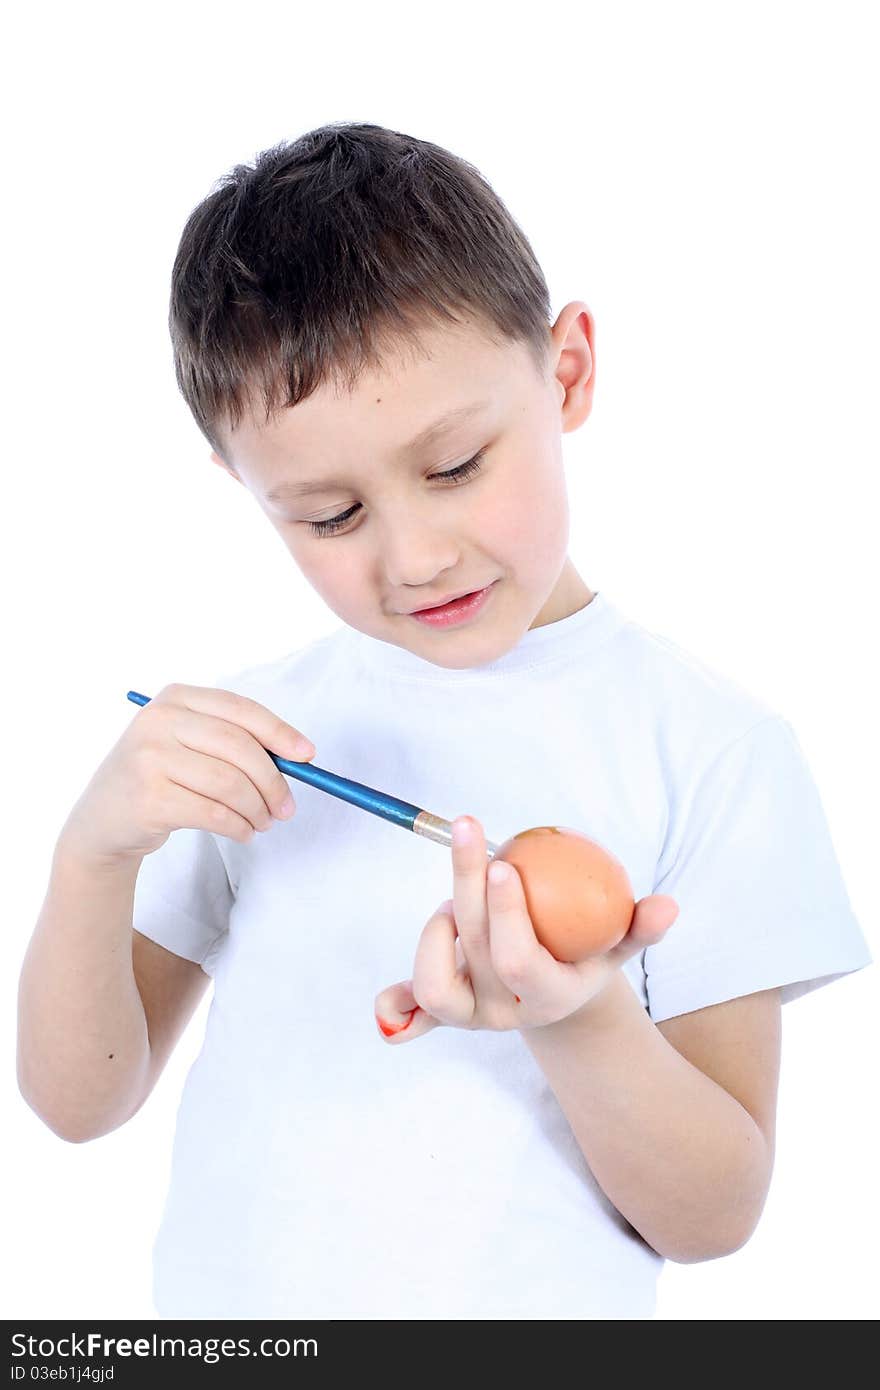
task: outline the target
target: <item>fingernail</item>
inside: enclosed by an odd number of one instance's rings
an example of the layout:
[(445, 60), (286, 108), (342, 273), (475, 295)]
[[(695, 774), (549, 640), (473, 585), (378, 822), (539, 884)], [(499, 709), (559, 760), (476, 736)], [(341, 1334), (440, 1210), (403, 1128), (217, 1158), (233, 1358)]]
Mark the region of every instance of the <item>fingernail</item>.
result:
[(462, 818), (458, 818), (453, 823), (453, 840), (456, 845), (463, 846), (467, 845), (473, 842), (474, 838), (474, 828), (468, 819)]
[(293, 814), (295, 808), (295, 804), (292, 797), (289, 793), (286, 798), (281, 804), (278, 809), (278, 814), (280, 817), (287, 818)]
[(505, 862), (496, 860), (489, 866), (488, 873), (488, 877), (493, 883), (500, 884), (505, 882), (510, 876), (510, 871), (509, 867)]
[(376, 1022), (380, 1030), (386, 1037), (395, 1035), (407, 1029), (411, 1023), (416, 1010), (414, 1008), (405, 1015), (401, 1022), (395, 1024), (376, 1015)]
[(294, 760), (306, 760), (312, 757), (316, 751), (315, 747), (312, 742), (304, 738), (300, 737), (295, 741), (294, 748)]

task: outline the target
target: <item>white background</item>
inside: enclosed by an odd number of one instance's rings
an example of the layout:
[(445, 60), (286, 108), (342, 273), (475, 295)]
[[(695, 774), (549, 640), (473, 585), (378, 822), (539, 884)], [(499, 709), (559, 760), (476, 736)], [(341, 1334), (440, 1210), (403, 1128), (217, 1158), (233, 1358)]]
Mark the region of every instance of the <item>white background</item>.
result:
[[(41, 905), (56, 834), (92, 773), (134, 714), (126, 690), (154, 692), (167, 682), (209, 683), (213, 673), (276, 657), (339, 625), (303, 579), (250, 496), (215, 466), (175, 387), (166, 322), (170, 268), (185, 218), (223, 172), (268, 146), (333, 120), (373, 121), (438, 143), (476, 165), (523, 226), (547, 275), (555, 316), (570, 299), (585, 299), (596, 317), (597, 381), (593, 416), (564, 442), (572, 510), (572, 556), (583, 577), (627, 613), (768, 700), (791, 721), (817, 779), (853, 907), (877, 956), (877, 559), (878, 375), (877, 60), (869, 3), (619, 3), (512, 8), (506, 5), (336, 5), (322, 19), (293, 4), (183, 4), (146, 13), (112, 5), (44, 6), (7, 20), (3, 246), (5, 343), (3, 566), (7, 667), (3, 685), (2, 1119), (5, 1138), (3, 1317), (150, 1318), (150, 1246), (162, 1210), (179, 1092), (204, 1030), (207, 997), (145, 1108), (124, 1129), (81, 1147), (62, 1142), (28, 1108), (17, 1091), (14, 1060), (17, 971)], [(866, 1319), (876, 1317), (878, 977), (872, 967), (785, 1007), (777, 1167), (759, 1232), (727, 1260), (664, 1269), (658, 1317), (665, 1319)]]

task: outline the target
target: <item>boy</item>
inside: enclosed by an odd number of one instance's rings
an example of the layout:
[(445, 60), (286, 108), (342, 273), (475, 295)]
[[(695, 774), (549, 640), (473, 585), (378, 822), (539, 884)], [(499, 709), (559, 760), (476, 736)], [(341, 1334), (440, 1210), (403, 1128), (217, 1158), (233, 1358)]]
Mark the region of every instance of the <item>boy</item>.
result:
[[(441, 148), (371, 124), (321, 128), (233, 170), (189, 217), (174, 264), (170, 319), (178, 383), (220, 466), (251, 493), (341, 627), (280, 659), (203, 687), (169, 686), (138, 712), (75, 806), (58, 839), (47, 897), (21, 972), (19, 1074), (24, 1098), (60, 1136), (79, 1143), (117, 1128), (141, 1108), (212, 976), (215, 988), (202, 1051), (185, 1082), (169, 1194), (155, 1249), (154, 1300), (161, 1317), (648, 1319), (663, 1259), (694, 1263), (731, 1253), (751, 1236), (766, 1198), (773, 1162), (781, 1004), (871, 960), (841, 879), (817, 791), (788, 722), (748, 693), (629, 620), (581, 578), (570, 559), (561, 438), (589, 416), (595, 378), (593, 317), (582, 302), (569, 303), (551, 326), (546, 283), (525, 238), (477, 171)], [(517, 873), (494, 883), (484, 843), (539, 824), (571, 825), (600, 842), (625, 864), (637, 904), (628, 935), (614, 951), (576, 967), (559, 963), (535, 941)], [(443, 814), (468, 805), (449, 860), (440, 849), (297, 781), (296, 806), (268, 752), (308, 760)]]

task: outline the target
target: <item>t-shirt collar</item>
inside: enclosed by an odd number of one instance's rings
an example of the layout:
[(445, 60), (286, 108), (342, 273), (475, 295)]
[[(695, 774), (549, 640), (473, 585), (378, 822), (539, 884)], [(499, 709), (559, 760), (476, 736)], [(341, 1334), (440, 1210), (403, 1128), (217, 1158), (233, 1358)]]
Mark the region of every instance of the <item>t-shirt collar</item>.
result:
[(590, 602), (575, 612), (559, 620), (527, 630), (513, 647), (493, 661), (475, 667), (451, 669), (440, 666), (406, 649), (354, 629), (348, 629), (349, 639), (362, 666), (378, 674), (427, 682), (453, 685), (474, 680), (492, 680), (510, 676), (518, 672), (584, 658), (585, 649), (601, 645), (624, 621), (620, 613), (601, 592), (595, 591)]

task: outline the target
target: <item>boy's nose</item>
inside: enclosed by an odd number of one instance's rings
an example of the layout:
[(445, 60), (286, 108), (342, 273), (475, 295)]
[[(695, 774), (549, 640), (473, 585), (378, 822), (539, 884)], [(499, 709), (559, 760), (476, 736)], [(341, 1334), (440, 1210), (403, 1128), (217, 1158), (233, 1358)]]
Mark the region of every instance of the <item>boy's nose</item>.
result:
[(382, 548), (380, 558), (389, 589), (400, 601), (394, 605), (399, 609), (409, 611), (417, 604), (420, 595), (443, 592), (456, 587), (450, 576), (461, 571), (460, 548), (448, 534), (431, 527), (402, 522), (393, 537), (387, 531), (381, 542)]

